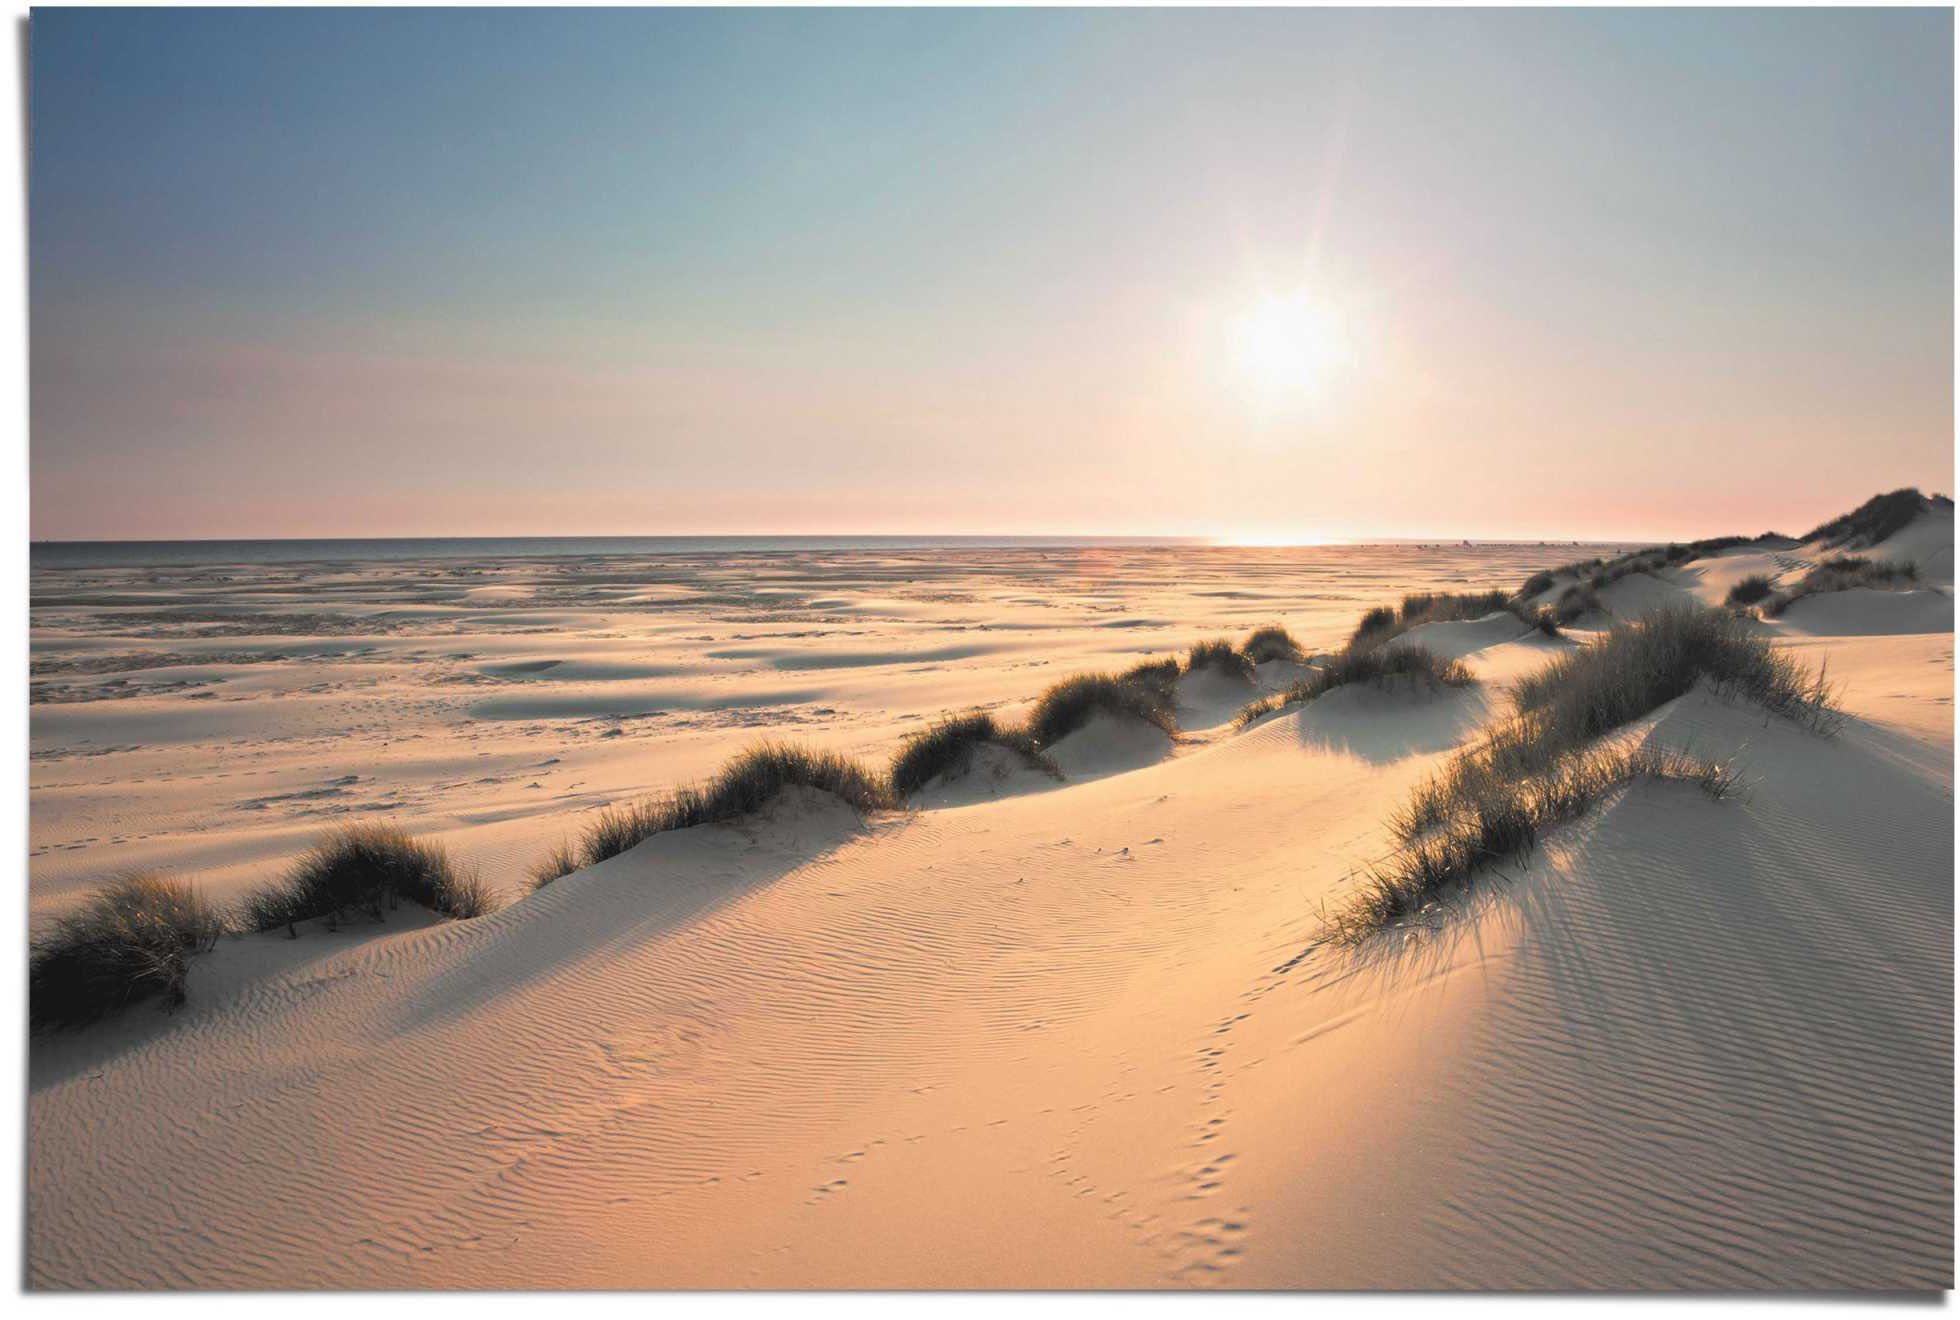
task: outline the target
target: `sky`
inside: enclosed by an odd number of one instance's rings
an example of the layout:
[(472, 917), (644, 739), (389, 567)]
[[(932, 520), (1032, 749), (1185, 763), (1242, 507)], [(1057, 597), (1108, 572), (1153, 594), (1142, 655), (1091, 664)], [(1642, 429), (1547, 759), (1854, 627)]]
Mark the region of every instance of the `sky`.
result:
[(758, 533), (1107, 533), (1285, 541), (1370, 537), (1645, 538), (1804, 530), (1884, 489), (1953, 490), (1953, 18), (1948, 10), (1644, 11), (198, 11), (35, 9), (30, 23), (30, 521), (35, 539)]

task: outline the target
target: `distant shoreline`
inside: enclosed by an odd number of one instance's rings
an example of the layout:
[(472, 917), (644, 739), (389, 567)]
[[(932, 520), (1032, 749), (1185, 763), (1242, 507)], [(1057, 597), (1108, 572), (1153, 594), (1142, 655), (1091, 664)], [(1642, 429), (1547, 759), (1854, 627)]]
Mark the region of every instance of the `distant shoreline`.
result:
[(746, 535), (527, 537), (335, 538), (258, 538), (174, 540), (38, 540), (30, 543), (30, 568), (38, 570), (403, 561), (432, 558), (493, 559), (577, 558), (674, 554), (783, 554), (804, 552), (1125, 549), (1332, 549), (1344, 546), (1464, 546), (1482, 547), (1630, 545), (1635, 542), (1520, 539), (1366, 538), (1291, 546), (1244, 544), (1218, 538), (1160, 536), (973, 535), (949, 536), (811, 534), (786, 536)]

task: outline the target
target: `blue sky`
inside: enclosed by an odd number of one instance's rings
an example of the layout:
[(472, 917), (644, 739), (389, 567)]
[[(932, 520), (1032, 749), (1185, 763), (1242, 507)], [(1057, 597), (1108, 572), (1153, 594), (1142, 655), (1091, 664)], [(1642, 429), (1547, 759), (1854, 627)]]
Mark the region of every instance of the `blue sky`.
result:
[[(46, 537), (865, 531), (1094, 531), (1278, 535), (1693, 535), (1815, 521), (1885, 486), (1952, 486), (1952, 19), (1947, 11), (35, 11), (32, 22), (31, 311), (33, 533)], [(1247, 380), (1234, 345), (1247, 311), (1277, 298), (1304, 300), (1340, 324), (1340, 367), (1297, 380)]]

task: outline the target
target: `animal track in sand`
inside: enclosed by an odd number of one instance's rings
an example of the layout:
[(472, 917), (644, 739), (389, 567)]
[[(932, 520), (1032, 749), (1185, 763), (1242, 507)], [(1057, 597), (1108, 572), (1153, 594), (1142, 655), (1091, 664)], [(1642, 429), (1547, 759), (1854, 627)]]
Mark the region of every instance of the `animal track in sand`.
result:
[[(1184, 1187), (1178, 1201), (1209, 1200), (1224, 1192), (1226, 1171), (1238, 1156), (1217, 1150), (1217, 1144), (1227, 1131), (1230, 1109), (1225, 1107), (1227, 1041), (1201, 1046), (1195, 1054), (1200, 1078), (1200, 1105), (1224, 1110), (1202, 1119), (1188, 1144), (1199, 1159), (1179, 1170), (1178, 1176)], [(1242, 1256), (1250, 1207), (1240, 1205), (1228, 1216), (1205, 1215), (1170, 1237), (1173, 1281), (1198, 1287), (1214, 1282)], [(1249, 1009), (1221, 1019), (1209, 1032), (1212, 1039), (1227, 1038), (1237, 1026), (1251, 1016)]]

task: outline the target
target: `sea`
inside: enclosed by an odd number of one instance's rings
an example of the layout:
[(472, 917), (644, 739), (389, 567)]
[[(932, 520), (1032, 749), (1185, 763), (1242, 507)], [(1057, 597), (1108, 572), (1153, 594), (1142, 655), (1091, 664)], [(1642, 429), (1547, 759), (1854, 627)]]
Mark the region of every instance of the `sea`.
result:
[(1084, 536), (723, 535), (715, 536), (376, 538), (134, 541), (35, 541), (30, 544), (31, 570), (125, 567), (337, 563), (420, 560), (432, 558), (489, 559), (831, 551), (898, 551), (1027, 548), (1160, 547), (1212, 544), (1208, 538)]

